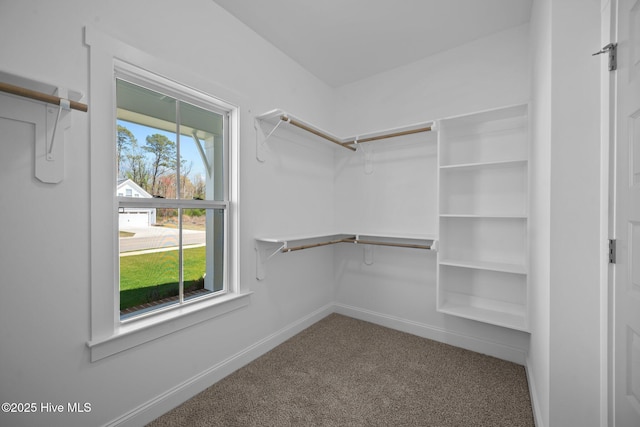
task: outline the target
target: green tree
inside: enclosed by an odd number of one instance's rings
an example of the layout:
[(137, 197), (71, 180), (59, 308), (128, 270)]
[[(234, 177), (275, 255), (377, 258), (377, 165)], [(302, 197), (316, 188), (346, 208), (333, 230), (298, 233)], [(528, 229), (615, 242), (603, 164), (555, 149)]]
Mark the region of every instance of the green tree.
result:
[(137, 146), (125, 155), (126, 164), (126, 170), (124, 174), (125, 177), (130, 179), (147, 191), (149, 191), (150, 168), (144, 153)]
[(121, 125), (117, 125), (117, 177), (120, 178), (122, 169), (123, 158), (123, 154), (132, 149), (137, 147), (137, 141), (135, 137), (129, 129)]
[(151, 179), (151, 183), (150, 187), (152, 194), (157, 195), (157, 185), (158, 177), (170, 171), (175, 171), (176, 167), (176, 145), (174, 141), (169, 140), (166, 136), (159, 134), (154, 134), (146, 137), (146, 145), (141, 148), (151, 154), (150, 175)]
[(203, 175), (196, 174), (194, 178), (193, 187), (194, 187), (193, 194), (194, 192), (193, 197), (199, 199), (205, 199), (206, 197), (206, 184), (202, 176)]

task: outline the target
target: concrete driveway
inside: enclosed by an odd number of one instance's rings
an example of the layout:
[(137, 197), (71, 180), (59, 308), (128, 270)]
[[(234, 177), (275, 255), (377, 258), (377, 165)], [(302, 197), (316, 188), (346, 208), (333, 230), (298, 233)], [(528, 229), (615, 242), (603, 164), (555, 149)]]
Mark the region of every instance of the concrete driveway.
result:
[[(120, 253), (126, 252), (177, 247), (179, 242), (178, 237), (179, 234), (177, 229), (162, 227), (153, 227), (133, 228), (120, 230), (134, 233), (133, 237), (120, 237)], [(201, 245), (205, 244), (205, 239), (206, 231), (189, 230), (183, 229), (183, 246), (192, 245)]]

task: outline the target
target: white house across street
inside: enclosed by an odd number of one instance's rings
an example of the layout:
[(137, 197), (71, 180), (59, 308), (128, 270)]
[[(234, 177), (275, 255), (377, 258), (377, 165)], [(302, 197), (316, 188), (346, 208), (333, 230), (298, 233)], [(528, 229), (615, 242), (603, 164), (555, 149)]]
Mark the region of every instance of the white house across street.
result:
[[(119, 224), (120, 230), (125, 230), (129, 228), (133, 228), (148, 227), (156, 224), (156, 208), (144, 208), (137, 207), (133, 208), (121, 208), (119, 212)], [(152, 198), (152, 195), (147, 192), (130, 179), (122, 179), (118, 181), (117, 190), (117, 196), (122, 197)]]

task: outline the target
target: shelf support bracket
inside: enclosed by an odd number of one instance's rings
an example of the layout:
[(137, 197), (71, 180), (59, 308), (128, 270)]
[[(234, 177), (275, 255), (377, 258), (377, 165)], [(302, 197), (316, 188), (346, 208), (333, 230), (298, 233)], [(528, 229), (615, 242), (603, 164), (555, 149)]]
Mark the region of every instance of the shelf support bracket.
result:
[(267, 142), (273, 134), (283, 122), (290, 122), (290, 118), (283, 115), (270, 132), (265, 136), (265, 135), (259, 123), (259, 119), (255, 119), (254, 127), (256, 130), (256, 157), (259, 162), (266, 162), (265, 153), (265, 148)]
[(53, 161), (55, 158), (53, 154), (53, 150), (56, 139), (56, 133), (58, 124), (60, 121), (61, 114), (63, 109), (66, 111), (70, 111), (70, 100), (61, 98), (58, 110), (56, 119), (53, 126), (51, 141), (48, 148), (46, 157), (48, 161)]
[(42, 182), (55, 184), (61, 182), (64, 177), (64, 156), (66, 132), (71, 126), (71, 103), (68, 99), (68, 90), (59, 87), (56, 92), (56, 96), (60, 97), (60, 102), (57, 110), (53, 104), (47, 104), (44, 106), (46, 114), (46, 128), (45, 137), (36, 144), (35, 157), (35, 176)]
[(353, 239), (345, 239), (346, 242), (352, 242), (357, 245), (361, 245), (363, 249), (363, 261), (365, 265), (371, 265), (374, 263), (373, 256), (373, 246), (369, 244), (364, 243), (360, 243), (360, 236), (356, 235)]
[(365, 148), (364, 144), (358, 144), (358, 137), (354, 141), (354, 145), (357, 152), (361, 152), (363, 156), (364, 168), (364, 172), (367, 176), (373, 173), (373, 152), (369, 148)]
[(373, 257), (373, 253), (374, 249), (373, 246), (369, 245), (364, 245), (363, 249), (364, 261), (365, 265), (373, 265), (374, 262)]
[(266, 276), (266, 265), (267, 261), (287, 247), (287, 243), (286, 242), (282, 244), (274, 251), (269, 254), (270, 250), (273, 246), (269, 246), (265, 243), (256, 242), (255, 248), (256, 254), (256, 280), (264, 280)]

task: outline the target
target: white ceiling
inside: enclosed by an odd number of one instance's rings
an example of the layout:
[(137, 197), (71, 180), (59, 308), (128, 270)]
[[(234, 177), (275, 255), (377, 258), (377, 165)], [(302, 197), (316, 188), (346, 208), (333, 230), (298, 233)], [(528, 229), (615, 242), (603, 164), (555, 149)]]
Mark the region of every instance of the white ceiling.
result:
[(529, 22), (532, 0), (213, 0), (312, 73), (330, 85), (336, 87), (413, 62), (441, 51)]

